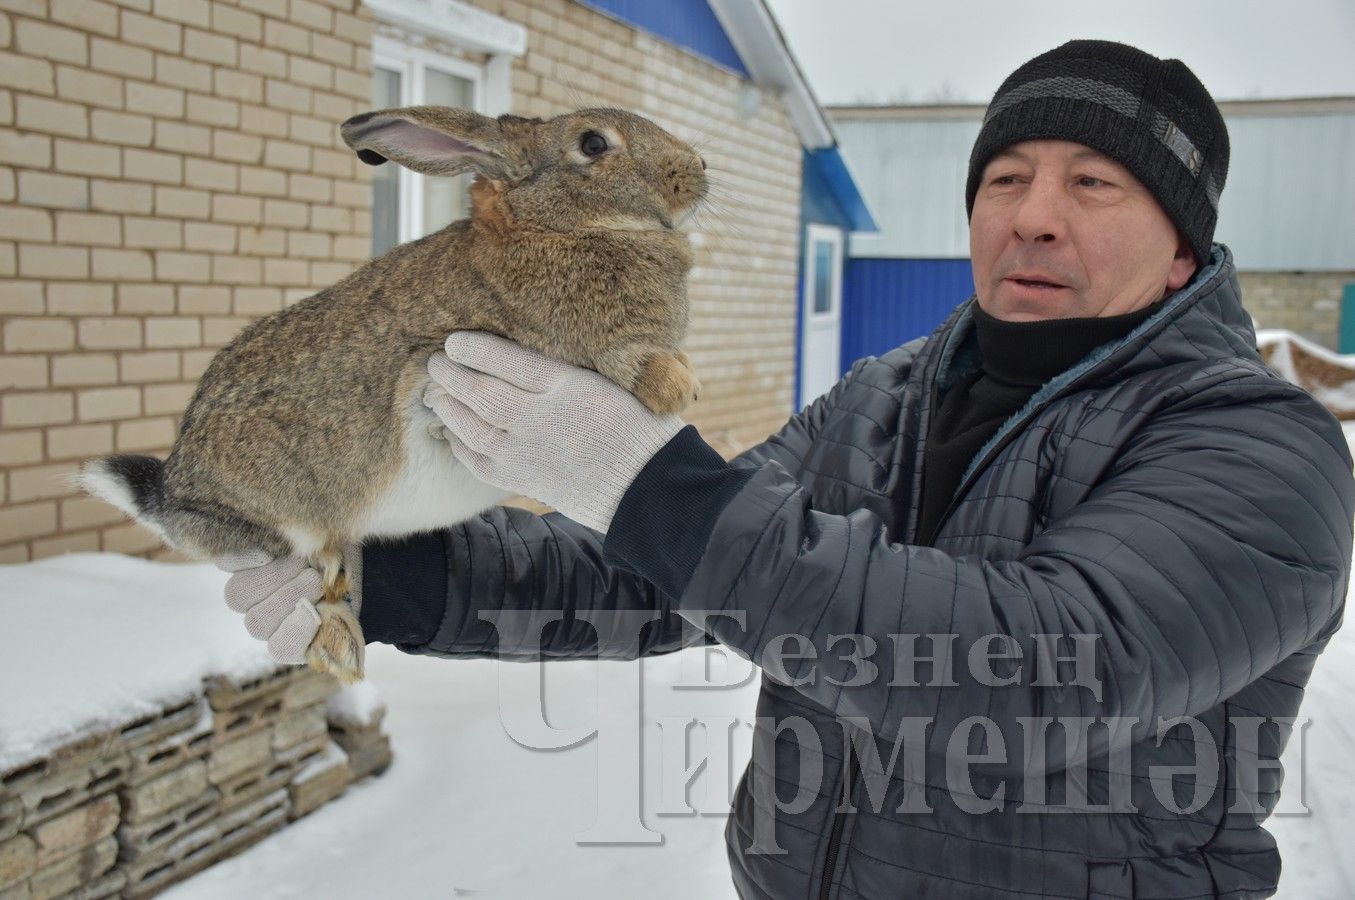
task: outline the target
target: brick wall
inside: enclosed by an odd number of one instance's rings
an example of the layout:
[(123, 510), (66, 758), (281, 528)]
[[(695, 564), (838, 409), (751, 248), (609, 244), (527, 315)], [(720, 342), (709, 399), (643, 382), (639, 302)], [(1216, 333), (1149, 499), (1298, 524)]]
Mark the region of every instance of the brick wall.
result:
[(1337, 349), (1340, 320), (1340, 305), (1344, 285), (1355, 282), (1355, 272), (1239, 272), (1244, 306), (1252, 315), (1257, 328), (1273, 328), (1290, 330), (1331, 349)]
[[(247, 323), (334, 282), (368, 257), (371, 176), (339, 141), (336, 123), (370, 106), (370, 43), (376, 25), (357, 0), (0, 0), (0, 557), (10, 563), (75, 549), (163, 554), (157, 539), (100, 502), (77, 495), (62, 481), (85, 458), (118, 450), (165, 456), (196, 380), (213, 354)], [(742, 79), (569, 0), (480, 0), (474, 5), (527, 26), (529, 51), (512, 66), (513, 111), (546, 117), (581, 105), (610, 104), (636, 109), (701, 146), (723, 201), (691, 226), (697, 251), (691, 282), (693, 318), (689, 349), (706, 391), (689, 416), (726, 453), (760, 439), (783, 423), (793, 399), (800, 147), (784, 111), (772, 92), (763, 92), (758, 115), (746, 121), (734, 113)]]
[(158, 540), (97, 501), (77, 496), (59, 479), (85, 457), (119, 450), (164, 455), (176, 432), (177, 420), (209, 358), (246, 323), (341, 277), (367, 256), (370, 189), (333, 124), (369, 106), (370, 23), (355, 14), (355, 0), (328, 5), (302, 0), (234, 4), (204, 0), (3, 0), (0, 8), (0, 155), (0, 300), (4, 354), (0, 369), (0, 458), (6, 471), (0, 510), (0, 560), (12, 561), (69, 550), (151, 551)]

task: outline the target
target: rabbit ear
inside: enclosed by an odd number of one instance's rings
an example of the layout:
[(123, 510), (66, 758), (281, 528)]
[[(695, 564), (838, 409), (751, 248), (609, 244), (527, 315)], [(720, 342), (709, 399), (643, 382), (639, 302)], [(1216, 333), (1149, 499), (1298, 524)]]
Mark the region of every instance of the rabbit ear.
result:
[(449, 176), (472, 170), (497, 178), (513, 178), (524, 166), (514, 143), (506, 138), (496, 120), (466, 109), (431, 106), (415, 106), (374, 111), (351, 117), (340, 126), (341, 135), (362, 161), (370, 165), (379, 165), (390, 159), (425, 175)]

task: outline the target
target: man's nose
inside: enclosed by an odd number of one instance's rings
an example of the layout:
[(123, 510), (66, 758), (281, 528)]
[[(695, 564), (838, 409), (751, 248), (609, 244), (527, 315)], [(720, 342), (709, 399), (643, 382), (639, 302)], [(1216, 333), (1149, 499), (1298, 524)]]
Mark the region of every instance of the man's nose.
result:
[(1066, 213), (1064, 206), (1067, 198), (1055, 179), (1035, 177), (1022, 195), (1013, 220), (1013, 229), (1024, 242), (1047, 242), (1057, 240), (1064, 235), (1066, 226)]

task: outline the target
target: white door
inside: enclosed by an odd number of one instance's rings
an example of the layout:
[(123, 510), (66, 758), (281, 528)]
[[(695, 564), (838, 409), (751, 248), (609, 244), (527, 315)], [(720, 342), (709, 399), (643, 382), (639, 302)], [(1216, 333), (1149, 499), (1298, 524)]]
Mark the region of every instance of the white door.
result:
[(843, 236), (841, 229), (809, 223), (806, 234), (802, 295), (804, 299), (800, 363), (801, 405), (805, 406), (826, 392), (840, 379), (841, 311)]

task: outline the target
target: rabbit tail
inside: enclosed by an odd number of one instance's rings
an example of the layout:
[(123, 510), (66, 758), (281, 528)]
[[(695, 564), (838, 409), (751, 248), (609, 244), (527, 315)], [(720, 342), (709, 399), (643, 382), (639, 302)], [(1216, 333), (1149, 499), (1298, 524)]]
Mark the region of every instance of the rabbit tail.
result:
[(245, 520), (225, 507), (207, 508), (200, 504), (189, 507), (175, 503), (172, 497), (167, 497), (164, 462), (152, 457), (136, 455), (114, 455), (84, 463), (75, 479), (78, 487), (114, 506), (161, 538), (168, 546), (198, 558), (210, 558), (257, 548), (276, 556), (290, 552), (290, 544), (276, 531)]
[(175, 546), (163, 517), (165, 507), (164, 462), (151, 457), (135, 455), (117, 455), (94, 460), (82, 465), (77, 478), (78, 486), (88, 493), (116, 507), (133, 519), (153, 531), (171, 546)]

